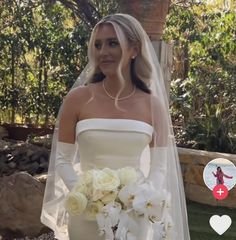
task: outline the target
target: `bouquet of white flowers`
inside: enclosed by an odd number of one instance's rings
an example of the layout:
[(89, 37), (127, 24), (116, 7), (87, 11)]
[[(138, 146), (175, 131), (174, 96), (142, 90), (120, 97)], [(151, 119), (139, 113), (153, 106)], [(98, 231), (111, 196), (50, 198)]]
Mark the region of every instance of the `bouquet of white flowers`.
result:
[(153, 229), (154, 239), (166, 239), (169, 230), (172, 224), (167, 210), (170, 208), (170, 197), (165, 190), (158, 191), (153, 187), (151, 183), (147, 181), (141, 171), (131, 167), (126, 167), (117, 170), (113, 170), (106, 168), (101, 170), (97, 169), (93, 169), (83, 173), (81, 176), (79, 181), (65, 199), (65, 207), (69, 214), (74, 215), (78, 215), (82, 214), (88, 220), (92, 220), (97, 221), (99, 231), (101, 235), (105, 234), (106, 239), (137, 239), (138, 233), (142, 230), (135, 220), (142, 218), (148, 224), (153, 224)]

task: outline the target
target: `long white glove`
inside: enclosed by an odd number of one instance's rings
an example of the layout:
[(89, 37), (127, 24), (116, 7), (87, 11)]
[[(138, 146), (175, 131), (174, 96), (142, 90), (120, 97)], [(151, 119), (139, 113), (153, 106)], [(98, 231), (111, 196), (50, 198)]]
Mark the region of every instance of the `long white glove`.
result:
[(167, 175), (166, 173), (167, 169), (167, 148), (163, 147), (158, 147), (154, 148), (150, 148), (150, 171), (148, 176), (148, 180), (152, 182), (153, 186), (157, 189), (161, 189), (165, 188), (165, 182)]
[(76, 145), (74, 144), (67, 143), (63, 142), (59, 142), (57, 143), (56, 156), (56, 165), (55, 167), (56, 171), (62, 179), (69, 190), (72, 190), (73, 187), (78, 180), (78, 177), (73, 167), (72, 162), (73, 159), (76, 151)]

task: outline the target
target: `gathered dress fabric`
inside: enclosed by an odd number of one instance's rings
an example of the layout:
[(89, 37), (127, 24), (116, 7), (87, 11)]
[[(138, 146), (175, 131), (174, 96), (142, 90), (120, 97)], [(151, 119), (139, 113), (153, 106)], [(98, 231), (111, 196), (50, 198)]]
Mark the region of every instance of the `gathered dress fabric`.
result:
[[(76, 134), (80, 156), (80, 169), (82, 172), (93, 168), (102, 169), (107, 167), (115, 170), (120, 168), (129, 166), (142, 169), (141, 155), (152, 139), (153, 127), (147, 123), (138, 120), (120, 119), (86, 119), (78, 122), (76, 128)], [(89, 221), (83, 218), (83, 216), (70, 216), (68, 226), (69, 240), (105, 240), (104, 236), (99, 236), (98, 228), (96, 221)], [(143, 230), (136, 234), (137, 240), (147, 240), (148, 230), (144, 224), (142, 227), (142, 221), (137, 218), (137, 223), (140, 224), (140, 229)], [(143, 172), (148, 170), (143, 168)]]

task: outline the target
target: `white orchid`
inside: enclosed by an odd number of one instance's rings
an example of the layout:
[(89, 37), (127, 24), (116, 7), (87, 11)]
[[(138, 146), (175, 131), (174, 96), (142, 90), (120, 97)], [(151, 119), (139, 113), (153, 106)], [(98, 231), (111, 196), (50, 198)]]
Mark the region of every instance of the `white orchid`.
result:
[(165, 208), (169, 209), (170, 207), (171, 209), (171, 194), (170, 193), (165, 191), (165, 197), (166, 195), (165, 200)]
[(133, 233), (129, 232), (128, 231), (126, 238), (127, 236), (127, 240), (137, 240), (137, 238)]
[(165, 237), (166, 237), (165, 229), (164, 229), (165, 227), (163, 222), (161, 221), (153, 223), (153, 239), (157, 240), (161, 240)]
[(121, 211), (120, 216), (119, 223), (116, 231), (115, 238), (116, 239), (129, 239), (136, 240), (137, 233), (141, 230), (140, 227), (136, 221), (132, 218), (132, 214), (130, 214), (125, 211)]
[(164, 218), (163, 219), (166, 233), (170, 232), (172, 227), (173, 227), (174, 223), (173, 225), (173, 221), (171, 217), (167, 211), (164, 215)]
[(118, 195), (119, 198), (123, 204), (127, 207), (132, 207), (133, 200), (134, 200), (139, 189), (139, 185), (136, 183), (134, 183), (123, 187), (120, 191)]
[(100, 212), (96, 217), (99, 230), (101, 234), (105, 234), (107, 240), (108, 239), (113, 239), (114, 237), (114, 233), (113, 229), (117, 226), (120, 218), (120, 214), (121, 208), (122, 208), (120, 204), (116, 202), (112, 202), (104, 206)]
[(162, 217), (163, 210), (165, 202), (165, 193), (164, 191), (160, 191), (158, 192), (153, 189), (150, 187), (148, 187), (148, 184), (142, 184), (144, 185), (140, 187), (138, 192), (136, 192), (136, 195), (133, 201), (133, 206), (134, 210), (141, 214), (143, 214), (149, 218), (152, 222), (160, 221)]
[(114, 239), (114, 233), (113, 231), (111, 222), (109, 218), (106, 218), (106, 216), (104, 214), (100, 213), (96, 215), (96, 218), (98, 226), (99, 234), (100, 236), (105, 235), (105, 238), (108, 239)]

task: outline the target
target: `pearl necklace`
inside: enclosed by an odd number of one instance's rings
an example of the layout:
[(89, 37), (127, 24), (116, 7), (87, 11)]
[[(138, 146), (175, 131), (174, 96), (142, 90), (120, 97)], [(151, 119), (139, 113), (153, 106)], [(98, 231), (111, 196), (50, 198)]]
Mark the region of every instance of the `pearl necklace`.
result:
[[(105, 87), (105, 82), (103, 79), (102, 83), (103, 82), (102, 84), (104, 91), (108, 97), (109, 97), (113, 100), (115, 100), (116, 98), (111, 95), (110, 94)], [(126, 99), (130, 97), (135, 94), (136, 90), (136, 86), (134, 84), (134, 88), (132, 92), (130, 92), (132, 93), (124, 97), (122, 97), (117, 99), (119, 101), (122, 100)]]

